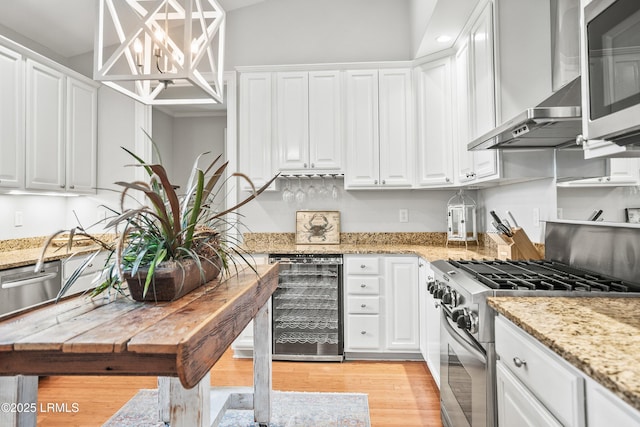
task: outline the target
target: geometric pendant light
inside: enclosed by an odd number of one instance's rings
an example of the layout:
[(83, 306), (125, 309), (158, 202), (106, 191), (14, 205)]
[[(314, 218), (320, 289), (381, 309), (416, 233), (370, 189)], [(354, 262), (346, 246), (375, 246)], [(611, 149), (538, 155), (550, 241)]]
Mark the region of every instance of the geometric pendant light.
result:
[(100, 0), (94, 52), (94, 79), (103, 83), (147, 105), (223, 103), (225, 12), (216, 0)]

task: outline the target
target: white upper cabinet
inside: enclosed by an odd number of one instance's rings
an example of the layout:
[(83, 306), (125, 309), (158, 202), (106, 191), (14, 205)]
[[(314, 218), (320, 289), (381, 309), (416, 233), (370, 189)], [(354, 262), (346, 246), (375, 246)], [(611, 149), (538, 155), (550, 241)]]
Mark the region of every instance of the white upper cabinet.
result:
[[(239, 128), (239, 157), (240, 171), (248, 175), (256, 187), (260, 187), (273, 177), (275, 169), (272, 160), (272, 104), (273, 100), (272, 89), (272, 72), (257, 72), (255, 73), (244, 73), (240, 75)], [(242, 189), (249, 190), (248, 186)]]
[(0, 188), (21, 188), (24, 184), (24, 60), (20, 54), (0, 46), (0, 88)]
[(97, 185), (97, 176), (96, 172), (97, 156), (97, 91), (95, 87), (72, 78), (67, 78), (66, 142), (66, 187), (67, 191), (79, 193), (95, 193)]
[(416, 69), (418, 113), (417, 167), (417, 187), (445, 186), (454, 184), (453, 147), (452, 103), (453, 99), (451, 80), (452, 67), (450, 58), (439, 60), (424, 64)]
[(341, 168), (342, 133), (341, 122), (341, 96), (340, 75), (339, 71), (315, 71), (313, 72), (280, 72), (276, 74), (276, 144), (278, 155), (278, 169), (282, 171), (301, 171), (307, 173), (314, 170), (339, 172)]
[(309, 73), (309, 161), (312, 169), (342, 171), (343, 148), (342, 135), (343, 131), (342, 126), (342, 88), (340, 72), (336, 71), (315, 71)]
[(64, 139), (65, 123), (65, 110), (64, 106), (65, 88), (64, 74), (54, 69), (27, 58), (26, 65), (26, 124), (26, 188), (39, 190), (58, 191), (65, 188), (65, 143)]
[(345, 188), (408, 188), (412, 186), (414, 145), (413, 137), (411, 73), (409, 69), (384, 69), (382, 70), (351, 70), (346, 72), (346, 129), (347, 161), (345, 175)]
[(280, 170), (301, 170), (309, 167), (309, 107), (308, 72), (281, 72), (276, 74), (276, 85), (277, 89), (276, 102), (276, 145), (278, 153)]

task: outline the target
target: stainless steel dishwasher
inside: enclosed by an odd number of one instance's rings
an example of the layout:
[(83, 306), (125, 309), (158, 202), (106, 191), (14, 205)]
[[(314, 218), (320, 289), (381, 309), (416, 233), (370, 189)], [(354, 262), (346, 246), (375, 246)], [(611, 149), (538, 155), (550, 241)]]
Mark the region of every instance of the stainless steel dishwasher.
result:
[(55, 299), (61, 288), (61, 265), (60, 261), (45, 262), (39, 273), (34, 271), (35, 265), (13, 268), (0, 271), (0, 316), (9, 313), (27, 308), (50, 300)]

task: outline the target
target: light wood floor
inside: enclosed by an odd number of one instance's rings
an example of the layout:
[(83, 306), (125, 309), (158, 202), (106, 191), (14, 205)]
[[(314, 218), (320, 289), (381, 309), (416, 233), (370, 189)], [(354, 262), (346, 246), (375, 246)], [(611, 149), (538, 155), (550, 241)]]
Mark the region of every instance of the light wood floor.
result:
[[(439, 410), (439, 392), (424, 362), (371, 362), (351, 361), (339, 363), (285, 362), (273, 361), (273, 390), (291, 391), (356, 392), (368, 394), (372, 427), (441, 426)], [(38, 417), (38, 427), (100, 426), (142, 388), (156, 388), (155, 377), (84, 377), (49, 377), (41, 379), (38, 393), (39, 407), (45, 407), (49, 403), (67, 404), (68, 412), (39, 412)], [(233, 359), (231, 351), (227, 351), (212, 371), (212, 385), (250, 386), (252, 382), (252, 360)], [(73, 413), (72, 403), (77, 403), (78, 411)]]

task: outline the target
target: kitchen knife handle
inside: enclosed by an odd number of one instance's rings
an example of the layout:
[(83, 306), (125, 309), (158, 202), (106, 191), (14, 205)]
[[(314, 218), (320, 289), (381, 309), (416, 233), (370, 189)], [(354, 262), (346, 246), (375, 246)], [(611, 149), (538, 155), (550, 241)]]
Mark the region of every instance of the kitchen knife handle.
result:
[(490, 214), (493, 218), (497, 224), (502, 224), (502, 222), (498, 215), (497, 215), (495, 211), (492, 210), (491, 212), (490, 210)]

